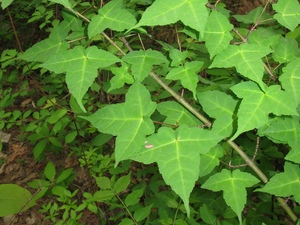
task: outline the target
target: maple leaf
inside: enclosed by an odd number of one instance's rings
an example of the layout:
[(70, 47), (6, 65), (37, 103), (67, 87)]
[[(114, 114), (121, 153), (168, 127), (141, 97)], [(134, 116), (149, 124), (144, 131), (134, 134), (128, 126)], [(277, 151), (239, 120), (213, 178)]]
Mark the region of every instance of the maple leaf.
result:
[(296, 58), (296, 59), (287, 64), (287, 66), (283, 68), (283, 73), (280, 75), (279, 79), (283, 88), (295, 102), (297, 106), (300, 104), (300, 58)]
[(132, 157), (132, 159), (147, 164), (157, 162), (160, 171), (166, 183), (170, 185), (172, 189), (182, 198), (187, 212), (189, 215), (189, 196), (199, 176), (200, 158), (200, 154), (206, 153), (222, 139), (220, 136), (210, 131), (194, 127), (192, 128), (182, 125), (175, 131), (167, 127), (160, 128), (157, 133), (150, 136), (146, 139), (145, 146)]
[(203, 35), (205, 26), (206, 26), (206, 22), (208, 17), (208, 10), (206, 6), (207, 0), (156, 0), (146, 10), (142, 15), (142, 17), (138, 24), (131, 29), (133, 29), (142, 26), (160, 26), (175, 23), (180, 20), (186, 25), (200, 32), (201, 35)]
[(263, 83), (262, 79), (264, 71), (264, 67), (261, 58), (267, 55), (273, 51), (268, 47), (263, 46), (255, 44), (249, 44), (245, 43), (238, 46), (231, 45), (223, 51), (218, 54), (214, 59), (212, 64), (208, 68), (218, 67), (223, 68), (235, 67), (237, 71), (243, 76), (258, 83), (261, 89), (264, 90), (266, 85)]
[(236, 122), (236, 117), (235, 112), (238, 102), (238, 101), (234, 99), (229, 95), (226, 94), (226, 93), (215, 90), (212, 91), (200, 92), (197, 94), (199, 101), (203, 108), (206, 113), (211, 117), (216, 119), (212, 126), (212, 130), (220, 135), (225, 138), (229, 137), (233, 133), (233, 129)]
[(183, 106), (176, 102), (172, 101), (165, 101), (167, 102), (162, 102), (158, 104), (157, 109), (161, 114), (166, 116), (167, 117), (164, 121), (164, 123), (176, 125), (175, 126), (183, 125), (184, 124), (188, 126), (199, 126), (204, 124), (185, 108)]
[(233, 25), (229, 23), (228, 19), (221, 13), (216, 11), (212, 11), (209, 16), (206, 27), (205, 26), (204, 36), (205, 44), (207, 48), (210, 55), (210, 58), (212, 58), (217, 54), (228, 47), (230, 43), (230, 42), (233, 38), (230, 32), (233, 28)]
[(113, 105), (106, 106), (90, 116), (84, 117), (83, 118), (89, 121), (101, 132), (111, 134), (117, 136), (116, 141), (115, 153), (116, 161), (116, 165), (122, 160), (129, 159), (134, 154), (136, 150), (143, 146), (145, 140), (145, 136), (154, 132), (154, 125), (149, 117), (154, 111), (156, 107), (156, 103), (152, 102), (149, 91), (140, 83), (134, 83), (129, 89), (126, 95), (125, 103), (121, 103)]
[(86, 112), (82, 103), (82, 98), (94, 81), (98, 74), (98, 68), (102, 68), (107, 67), (115, 63), (120, 61), (120, 59), (110, 53), (103, 50), (99, 49), (95, 46), (90, 47), (85, 49), (81, 46), (76, 46), (75, 48), (68, 50), (62, 50), (48, 59), (45, 63), (41, 64), (41, 66), (47, 69), (56, 73), (61, 73), (66, 72), (66, 81), (69, 90), (77, 101), (82, 110)]
[(298, 115), (295, 103), (286, 92), (282, 91), (280, 85), (274, 85), (267, 87), (265, 92), (262, 92), (255, 82), (248, 81), (248, 82), (239, 83), (230, 89), (240, 98), (242, 98), (242, 100), (237, 113), (238, 121), (238, 127), (237, 131), (231, 139), (232, 140), (236, 138), (241, 133), (249, 130), (263, 126), (268, 120), (268, 115), (272, 113), (279, 116), (282, 115)]
[(145, 51), (141, 50), (137, 51), (132, 51), (123, 57), (123, 60), (128, 63), (132, 65), (131, 67), (132, 73), (137, 81), (142, 81), (150, 74), (153, 65), (159, 64), (167, 62), (167, 60), (164, 55), (160, 52), (150, 49), (149, 49)]
[(271, 140), (277, 143), (286, 143), (291, 147), (291, 151), (289, 152), (285, 158), (285, 159), (298, 163), (300, 163), (300, 131), (299, 118), (295, 117), (279, 117), (281, 118), (277, 118), (270, 123), (269, 126), (264, 129), (259, 129), (258, 135), (262, 136), (266, 136)]
[(279, 0), (277, 4), (272, 4), (273, 9), (277, 12), (274, 16), (274, 17), (280, 24), (289, 29), (292, 31), (297, 27), (300, 22), (300, 5), (298, 1), (296, 0), (291, 0), (287, 1), (283, 0)]
[(93, 16), (90, 23), (88, 27), (88, 34), (89, 38), (91, 38), (97, 34), (98, 34), (102, 32), (107, 28), (111, 28), (109, 29), (117, 31), (122, 31), (131, 27), (135, 25), (136, 21), (135, 17), (127, 10), (123, 8), (123, 0), (113, 0), (104, 5), (103, 8), (99, 9), (98, 14), (98, 15)]
[(232, 172), (224, 168), (220, 173), (215, 174), (209, 177), (207, 181), (201, 187), (207, 189), (214, 191), (223, 191), (223, 196), (225, 201), (227, 205), (231, 207), (232, 209), (237, 215), (241, 225), (242, 221), (241, 214), (244, 207), (246, 203), (246, 198), (247, 194), (246, 191), (246, 187), (250, 187), (258, 183), (259, 181), (257, 178), (250, 174), (245, 172), (241, 172), (240, 170), (235, 170)]
[(263, 187), (255, 190), (255, 191), (264, 192), (274, 195), (283, 197), (294, 196), (295, 200), (299, 203), (300, 203), (300, 191), (299, 193), (300, 185), (300, 170), (299, 165), (294, 164), (289, 162), (285, 162), (284, 168), (284, 172), (279, 173), (273, 176), (267, 184)]
[(188, 62), (183, 65), (185, 66), (180, 66), (176, 68), (171, 69), (169, 73), (167, 74), (166, 79), (176, 80), (180, 80), (183, 86), (192, 92), (195, 99), (197, 99), (196, 94), (196, 89), (198, 81), (198, 72), (201, 70), (202, 66), (205, 63), (198, 61), (194, 61), (192, 62)]

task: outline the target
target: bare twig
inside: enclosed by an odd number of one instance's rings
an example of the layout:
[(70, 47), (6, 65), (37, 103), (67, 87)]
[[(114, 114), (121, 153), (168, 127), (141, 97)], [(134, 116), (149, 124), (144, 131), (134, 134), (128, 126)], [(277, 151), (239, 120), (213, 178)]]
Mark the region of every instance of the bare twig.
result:
[[(254, 162), (255, 158), (256, 158), (259, 147), (260, 137), (257, 137), (256, 141), (256, 145), (253, 157), (252, 157), (251, 161)], [(231, 163), (231, 159), (228, 165), (230, 168), (237, 168), (241, 167), (250, 166), (246, 163), (247, 164), (233, 165)]]

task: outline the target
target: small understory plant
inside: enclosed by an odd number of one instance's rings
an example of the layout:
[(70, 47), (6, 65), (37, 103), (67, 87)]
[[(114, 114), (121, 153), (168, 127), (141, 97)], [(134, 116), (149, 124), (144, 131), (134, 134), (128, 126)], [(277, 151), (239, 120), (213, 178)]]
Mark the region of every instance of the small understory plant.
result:
[[(82, 202), (74, 202), (70, 199), (80, 192), (64, 190), (58, 201), (65, 204), (63, 219), (79, 222), (82, 210), (87, 209), (99, 216), (99, 220), (106, 224), (110, 221), (121, 224), (254, 224), (299, 224), (300, 206), (299, 184), (300, 176), (300, 129), (299, 120), (300, 88), (300, 68), (299, 41), (300, 3), (296, 0), (265, 1), (246, 15), (232, 15), (227, 8), (228, 1), (187, 0), (126, 0), (94, 1), (50, 0), (51, 4), (36, 9), (34, 20), (42, 19), (40, 28), (50, 32), (49, 36), (17, 55), (16, 62), (26, 62), (26, 72), (40, 73), (42, 77), (58, 80), (61, 86), (65, 85), (71, 96), (65, 99), (66, 105), (49, 113), (46, 107), (32, 115), (34, 119), (47, 118), (37, 129), (31, 139), (35, 137), (39, 147), (49, 144), (62, 148), (62, 141), (54, 136), (62, 130), (62, 135), (67, 135), (66, 126), (74, 133), (65, 142), (69, 144), (89, 135), (94, 136), (90, 146), (84, 144), (80, 164), (88, 167), (98, 187), (93, 193), (84, 192)], [(51, 212), (49, 219), (57, 224), (58, 203), (46, 205), (42, 210)], [(116, 170), (129, 161), (130, 166), (122, 166), (129, 171), (113, 172), (112, 161)], [(43, 156), (44, 148), (35, 147), (35, 156)], [(58, 18), (50, 13), (54, 4), (57, 8)], [(80, 155), (80, 148), (73, 146), (69, 148)], [(56, 93), (50, 84), (47, 93)], [(2, 1), (2, 8), (9, 6), (8, 1)], [(82, 124), (78, 130), (77, 123)]]

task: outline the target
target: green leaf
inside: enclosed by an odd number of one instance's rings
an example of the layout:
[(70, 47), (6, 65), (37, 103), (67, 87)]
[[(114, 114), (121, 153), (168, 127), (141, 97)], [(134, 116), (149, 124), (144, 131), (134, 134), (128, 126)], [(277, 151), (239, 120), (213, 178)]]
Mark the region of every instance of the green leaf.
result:
[(120, 225), (134, 225), (134, 223), (131, 219), (127, 218), (123, 218), (125, 219), (122, 219), (121, 223), (118, 224)]
[(145, 147), (138, 152), (136, 154), (133, 159), (147, 164), (157, 162), (160, 171), (166, 183), (170, 185), (173, 191), (175, 191), (183, 200), (187, 213), (190, 214), (189, 205), (189, 196), (199, 176), (200, 158), (200, 154), (207, 153), (211, 147), (215, 146), (221, 139), (218, 135), (210, 131), (194, 127), (192, 128), (183, 125), (174, 131), (170, 128), (164, 127), (160, 128), (157, 133), (150, 136), (145, 143)]
[(134, 215), (133, 215), (136, 221), (139, 222), (143, 220), (150, 215), (151, 210), (152, 208), (152, 204), (151, 205), (141, 208), (137, 208), (139, 209), (135, 210)]
[(93, 196), (93, 200), (98, 201), (96, 202), (110, 201), (115, 195), (113, 191), (111, 190), (99, 190), (101, 191), (96, 191)]
[(294, 196), (295, 200), (299, 203), (300, 203), (300, 191), (299, 193), (300, 185), (300, 170), (299, 165), (288, 162), (286, 162), (284, 168), (284, 172), (279, 173), (272, 177), (268, 183), (263, 187), (255, 190), (255, 191), (264, 192), (277, 196), (284, 197)]
[(240, 223), (242, 223), (241, 213), (246, 203), (246, 198), (247, 194), (246, 191), (246, 187), (250, 187), (258, 183), (259, 181), (257, 178), (250, 174), (245, 172), (241, 172), (240, 170), (235, 170), (232, 172), (224, 168), (221, 172), (213, 175), (202, 185), (202, 188), (208, 189), (214, 191), (223, 191), (223, 196), (225, 201), (227, 205), (231, 207), (232, 209), (237, 215), (239, 219)]
[(73, 131), (69, 133), (65, 136), (65, 142), (66, 144), (70, 143), (74, 141), (77, 135), (78, 134), (76, 130), (74, 131)]
[(131, 180), (130, 177), (131, 179), (131, 174), (128, 174), (128, 175), (120, 177), (116, 182), (114, 185), (113, 190), (117, 193), (119, 193), (125, 191), (128, 186), (129, 185)]
[(135, 79), (140, 82), (144, 80), (150, 73), (152, 69), (153, 65), (155, 65), (167, 62), (167, 60), (162, 53), (151, 49), (149, 49), (145, 51), (141, 50), (137, 51), (133, 51), (124, 56), (123, 59), (126, 62), (132, 65), (131, 68)]
[(264, 68), (263, 63), (261, 59), (262, 57), (267, 55), (273, 51), (268, 47), (258, 45), (254, 44), (249, 44), (245, 43), (238, 46), (231, 45), (226, 49), (217, 55), (214, 59), (213, 63), (208, 67), (211, 68), (217, 67), (222, 68), (226, 68), (235, 67), (237, 71), (243, 76), (258, 83), (261, 89), (263, 90), (265, 89), (265, 85), (262, 80), (264, 72)]
[(209, 116), (216, 119), (213, 124), (212, 130), (220, 135), (225, 138), (229, 137), (233, 132), (234, 125), (236, 125), (236, 117), (235, 112), (238, 102), (238, 101), (234, 99), (229, 95), (223, 92), (218, 91), (214, 90), (213, 91), (199, 92), (198, 95), (198, 99), (204, 110)]
[(99, 9), (98, 14), (98, 15), (93, 16), (90, 23), (88, 27), (88, 34), (89, 38), (91, 38), (97, 34), (101, 33), (102, 32), (107, 28), (117, 31), (122, 31), (131, 27), (135, 25), (136, 24), (136, 20), (134, 16), (128, 11), (125, 9), (123, 9), (123, 0), (113, 0), (104, 5), (103, 8)]
[(299, 118), (295, 117), (291, 118), (292, 117), (287, 117), (285, 118), (276, 118), (278, 119), (272, 121), (266, 129), (263, 129), (259, 130), (259, 135), (262, 136), (266, 136), (271, 140), (277, 143), (281, 143), (286, 144), (286, 143), (291, 147), (291, 151), (289, 152), (285, 158), (285, 159), (298, 163), (300, 163), (300, 131)]
[(46, 178), (52, 182), (53, 182), (56, 174), (56, 169), (53, 163), (49, 162), (48, 162), (44, 170), (44, 174)]
[(129, 159), (134, 153), (138, 149), (144, 144), (145, 136), (154, 132), (154, 127), (153, 123), (149, 117), (154, 111), (157, 104), (151, 101), (150, 93), (148, 91), (142, 84), (134, 83), (129, 89), (126, 95), (126, 102), (113, 105), (109, 105), (99, 110), (92, 115), (84, 118), (91, 122), (100, 132), (107, 133), (117, 136), (116, 141), (115, 155), (116, 159), (116, 164), (122, 160)]
[(197, 98), (196, 95), (196, 89), (198, 81), (198, 73), (201, 69), (204, 63), (199, 61), (195, 61), (191, 62), (187, 62), (184, 66), (180, 66), (176, 68), (171, 69), (169, 73), (167, 74), (166, 79), (176, 80), (180, 80), (183, 86), (192, 92), (195, 99)]
[(281, 36), (280, 34), (279, 34), (270, 27), (259, 27), (258, 29), (254, 30), (251, 34), (248, 39), (248, 43), (251, 44), (257, 44), (257, 45), (265, 47), (266, 46), (273, 48), (274, 48), (274, 45), (277, 45), (278, 41)]
[(131, 192), (131, 193), (126, 196), (125, 201), (124, 201), (127, 207), (133, 205), (137, 204), (140, 200), (140, 199), (142, 196), (144, 192), (144, 189), (137, 189), (139, 190), (135, 190)]
[(236, 138), (240, 134), (251, 129), (258, 128), (266, 124), (268, 120), (268, 115), (272, 113), (279, 116), (282, 115), (298, 115), (296, 110), (296, 106), (294, 102), (286, 92), (282, 91), (280, 85), (274, 85), (267, 87), (265, 93), (252, 81), (240, 83), (232, 87), (231, 90), (240, 98), (242, 98), (241, 104), (240, 104), (237, 115), (238, 119), (238, 127), (237, 131), (231, 139), (232, 140)]
[(202, 125), (202, 122), (181, 105), (179, 103), (172, 101), (164, 101), (166, 102), (162, 102), (157, 105), (157, 109), (161, 114), (166, 116), (167, 117), (164, 121), (164, 123), (171, 124), (175, 126), (183, 125), (184, 124), (190, 126), (198, 126)]
[(52, 124), (54, 124), (62, 117), (67, 113), (67, 109), (60, 109), (56, 110), (54, 113), (53, 112), (49, 118), (47, 118), (46, 122)]
[(220, 161), (219, 158), (223, 156), (223, 149), (221, 145), (217, 145), (214, 147), (208, 152), (200, 155), (200, 160), (199, 177), (200, 177), (204, 176), (210, 173), (215, 167), (219, 165)]
[(272, 4), (273, 9), (277, 12), (274, 16), (275, 19), (282, 25), (292, 31), (297, 27), (300, 22), (300, 6), (298, 1), (296, 0), (288, 0), (290, 1), (282, 0), (278, 0), (278, 3), (276, 4)]
[(14, 0), (2, 0), (0, 1), (1, 3), (2, 10), (3, 10), (9, 6), (13, 1)]
[(293, 39), (289, 39), (281, 37), (277, 45), (274, 50), (273, 55), (273, 59), (278, 62), (281, 63), (285, 63), (290, 61), (294, 59), (298, 53), (298, 45), (297, 41)]
[(111, 189), (112, 185), (111, 187), (111, 182), (109, 178), (105, 177), (96, 177), (95, 179), (97, 184), (99, 188), (104, 189)]
[(245, 15), (233, 15), (233, 16), (237, 21), (242, 22), (246, 24), (253, 24), (257, 22), (260, 22), (259, 24), (261, 24), (260, 20), (261, 21), (264, 21), (270, 19), (271, 17), (267, 14), (265, 9), (261, 6), (259, 6), (247, 14)]
[(65, 28), (65, 25), (66, 24), (62, 23), (52, 29), (50, 36), (46, 39), (37, 43), (27, 50), (22, 54), (19, 55), (19, 58), (27, 61), (31, 61), (44, 62), (50, 58), (52, 56), (58, 53), (58, 52), (67, 50), (68, 47), (69, 49), (69, 45), (65, 40), (69, 30)]
[(43, 153), (47, 144), (48, 141), (45, 139), (40, 140), (38, 143), (37, 143), (33, 149), (34, 158), (38, 160), (41, 160), (43, 157)]
[(82, 103), (82, 98), (94, 81), (98, 74), (98, 68), (102, 68), (107, 67), (115, 63), (120, 61), (120, 59), (110, 53), (103, 50), (99, 49), (95, 46), (90, 47), (85, 49), (81, 46), (76, 46), (75, 48), (65, 51), (64, 50), (60, 51), (44, 63), (41, 66), (56, 73), (60, 73), (67, 72), (66, 81), (69, 90), (75, 98), (83, 111), (86, 112)]
[(72, 6), (69, 0), (49, 0), (52, 2), (57, 3), (62, 5), (66, 8), (71, 11), (75, 14), (77, 13), (72, 9)]
[(61, 148), (63, 147), (60, 141), (57, 137), (49, 137), (48, 139), (50, 142), (51, 143), (55, 146)]
[(296, 59), (287, 64), (287, 66), (283, 68), (283, 72), (280, 76), (279, 79), (283, 88), (293, 100), (295, 101), (297, 107), (300, 103), (300, 58), (296, 58)]
[(19, 212), (21, 209), (21, 213), (22, 212), (35, 205), (35, 201), (31, 199), (32, 197), (31, 193), (27, 190), (17, 185), (13, 184), (0, 184), (0, 217), (3, 217), (15, 214)]
[(217, 220), (217, 218), (215, 214), (213, 212), (209, 207), (207, 204), (203, 204), (203, 205), (204, 206), (200, 207), (200, 211), (201, 219), (207, 224), (215, 224)]
[(175, 66), (174, 67), (179, 65), (183, 63), (188, 56), (189, 51), (180, 51), (177, 49), (171, 49), (170, 52), (169, 57), (171, 58), (172, 62), (171, 61), (171, 66)]
[(122, 66), (120, 67), (115, 67), (111, 68), (111, 72), (115, 75), (110, 81), (111, 86), (108, 91), (109, 92), (116, 89), (123, 87), (126, 82), (126, 84), (130, 84), (134, 83), (134, 80), (132, 76), (128, 71), (129, 68), (128, 67), (126, 63), (122, 63)]
[(61, 172), (58, 176), (56, 180), (57, 185), (58, 184), (64, 181), (71, 176), (72, 172), (73, 172), (73, 168), (69, 168)]
[(230, 42), (233, 38), (230, 32), (233, 28), (233, 25), (229, 23), (228, 19), (221, 13), (216, 11), (212, 11), (209, 16), (206, 27), (205, 28), (204, 36), (205, 44), (207, 48), (211, 58), (225, 49), (229, 46)]
[(142, 15), (142, 17), (138, 24), (131, 29), (136, 28), (142, 26), (160, 26), (175, 23), (180, 20), (186, 25), (200, 32), (201, 35), (203, 35), (206, 23), (208, 16), (208, 10), (206, 6), (207, 0), (156, 0), (146, 10)]

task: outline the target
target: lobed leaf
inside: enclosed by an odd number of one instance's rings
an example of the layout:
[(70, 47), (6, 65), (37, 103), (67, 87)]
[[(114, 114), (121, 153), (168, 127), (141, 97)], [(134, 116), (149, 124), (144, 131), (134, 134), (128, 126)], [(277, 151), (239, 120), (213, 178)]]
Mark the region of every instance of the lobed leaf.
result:
[(24, 53), (19, 55), (19, 58), (30, 62), (31, 61), (44, 62), (48, 60), (51, 57), (61, 51), (66, 51), (69, 47), (69, 45), (65, 40), (68, 34), (68, 30), (66, 28), (65, 30), (65, 25), (62, 21), (62, 23), (52, 29), (51, 33), (48, 38), (37, 43), (30, 48), (25, 51)]
[(146, 134), (148, 135), (154, 132), (154, 125), (149, 117), (154, 111), (156, 107), (155, 103), (151, 101), (150, 93), (148, 91), (142, 84), (134, 83), (129, 89), (126, 95), (126, 102), (113, 105), (109, 105), (99, 110), (91, 116), (83, 117), (86, 119), (101, 132), (111, 134), (117, 136), (116, 141), (115, 154), (116, 160), (116, 164), (123, 160), (129, 159), (144, 143)]
[(290, 98), (292, 98), (295, 102), (297, 107), (300, 103), (300, 58), (297, 58), (287, 64), (287, 66), (283, 68), (283, 72), (280, 76), (279, 79), (283, 88), (285, 91), (285, 92), (289, 94)]
[(297, 41), (293, 39), (289, 39), (281, 37), (278, 42), (277, 46), (276, 46), (272, 55), (274, 60), (280, 63), (285, 63), (293, 60), (297, 56), (298, 52), (298, 45)]
[(164, 121), (164, 123), (171, 124), (175, 126), (183, 125), (184, 124), (190, 126), (198, 126), (202, 125), (202, 122), (181, 105), (179, 103), (172, 101), (165, 101), (167, 102), (162, 102), (158, 104), (157, 109), (161, 114), (166, 116), (167, 117)]
[(286, 143), (291, 147), (291, 151), (286, 155), (285, 159), (298, 163), (300, 163), (300, 131), (299, 118), (295, 117), (288, 117), (284, 118), (276, 118), (278, 119), (272, 121), (266, 129), (260, 129), (258, 134), (262, 136), (266, 136), (273, 141), (277, 143), (282, 143), (286, 144)]
[(176, 80), (180, 80), (183, 86), (189, 90), (193, 93), (194, 99), (197, 99), (196, 94), (196, 89), (198, 82), (198, 73), (201, 69), (204, 63), (199, 61), (194, 61), (192, 62), (186, 62), (184, 66), (180, 66), (176, 68), (171, 69), (169, 73), (167, 74), (166, 79)]
[(134, 82), (134, 80), (132, 76), (128, 71), (129, 68), (128, 67), (126, 63), (122, 63), (122, 66), (120, 67), (113, 67), (112, 66), (111, 71), (115, 76), (111, 78), (110, 83), (111, 85), (108, 91), (109, 92), (115, 89), (117, 89), (123, 87), (125, 83), (128, 84), (133, 84)]
[(287, 28), (292, 31), (297, 27), (300, 22), (300, 5), (298, 1), (296, 0), (291, 0), (287, 1), (283, 0), (278, 0), (278, 3), (276, 4), (272, 4), (273, 8), (277, 13), (274, 16), (275, 19), (283, 26)]
[(226, 94), (226, 93), (215, 90), (212, 91), (198, 92), (198, 96), (199, 102), (202, 106), (205, 112), (211, 117), (216, 119), (213, 124), (212, 129), (215, 133), (217, 133), (223, 137), (226, 138), (232, 135), (235, 123), (237, 119), (235, 113), (236, 108), (238, 103), (238, 101), (234, 99), (229, 95)]
[(238, 119), (238, 127), (237, 131), (231, 139), (232, 140), (236, 138), (240, 134), (246, 131), (263, 126), (268, 120), (268, 115), (272, 113), (279, 116), (282, 115), (298, 115), (296, 110), (296, 106), (294, 102), (286, 92), (282, 91), (280, 85), (274, 85), (267, 87), (265, 93), (261, 91), (259, 87), (252, 81), (240, 83), (232, 87), (231, 89), (238, 97), (242, 99), (241, 103), (239, 107), (237, 115)]
[(261, 89), (264, 90), (266, 86), (262, 80), (264, 71), (264, 67), (261, 58), (267, 55), (273, 51), (268, 47), (258, 45), (254, 44), (249, 44), (245, 43), (238, 46), (231, 45), (223, 51), (218, 54), (214, 59), (212, 64), (208, 67), (211, 68), (215, 67), (224, 68), (235, 67), (237, 71), (243, 76), (258, 83)]
[(215, 174), (208, 178), (208, 180), (201, 187), (207, 189), (214, 191), (223, 191), (223, 196), (227, 205), (231, 207), (232, 209), (237, 215), (241, 225), (242, 221), (241, 215), (243, 210), (246, 203), (246, 195), (247, 197), (246, 188), (250, 187), (258, 183), (259, 181), (257, 178), (250, 174), (245, 172), (241, 172), (240, 170), (235, 170), (232, 172), (224, 168), (220, 173)]
[(8, 7), (8, 6), (12, 4), (13, 0), (1, 0), (0, 3), (1, 1), (1, 6), (2, 10), (3, 10)]
[(299, 193), (300, 185), (300, 170), (299, 165), (294, 164), (289, 162), (286, 162), (284, 168), (284, 172), (279, 173), (272, 177), (268, 183), (263, 187), (255, 190), (255, 191), (264, 192), (274, 195), (284, 197), (294, 196), (295, 200), (299, 203), (300, 203), (300, 191)]
[(180, 51), (177, 49), (171, 49), (170, 52), (169, 56), (172, 61), (171, 64), (171, 66), (178, 66), (183, 63), (188, 56), (189, 51)]
[(90, 23), (88, 27), (88, 34), (89, 38), (91, 38), (97, 34), (98, 34), (102, 32), (107, 28), (111, 28), (109, 29), (117, 31), (122, 31), (131, 27), (135, 25), (136, 24), (136, 20), (134, 16), (127, 10), (123, 8), (123, 1), (121, 0), (113, 0), (104, 5), (103, 8), (99, 9), (98, 14), (98, 15), (93, 16)]
[(132, 73), (134, 76), (135, 80), (142, 82), (150, 73), (152, 69), (153, 65), (155, 65), (167, 62), (167, 60), (164, 55), (160, 52), (150, 49), (149, 49), (145, 51), (140, 50), (138, 51), (133, 51), (124, 56), (123, 59), (126, 62), (132, 65), (131, 67)]
[(228, 19), (221, 13), (216, 11), (212, 11), (209, 16), (206, 27), (205, 26), (204, 36), (205, 44), (207, 48), (210, 55), (210, 58), (212, 58), (219, 53), (225, 49), (229, 46), (230, 42), (233, 38), (230, 32), (233, 28), (233, 25), (229, 23)]
[(206, 26), (206, 22), (208, 17), (208, 10), (206, 6), (207, 0), (156, 0), (146, 10), (142, 15), (142, 17), (138, 24), (131, 29), (133, 29), (142, 26), (160, 26), (174, 23), (180, 20), (186, 25), (200, 32), (201, 35), (203, 35), (205, 26)]
[(214, 168), (219, 165), (220, 161), (219, 158), (223, 156), (223, 149), (221, 145), (217, 145), (214, 147), (208, 152), (200, 155), (200, 161), (199, 176), (201, 177), (207, 175), (212, 172)]
[(82, 103), (82, 98), (94, 81), (98, 74), (98, 69), (101, 68), (107, 67), (115, 63), (120, 61), (120, 59), (110, 53), (103, 50), (99, 49), (95, 46), (90, 47), (85, 49), (81, 46), (77, 46), (72, 49), (68, 50), (62, 50), (57, 53), (51, 57), (44, 63), (41, 66), (56, 73), (61, 73), (66, 72), (66, 81), (69, 90), (77, 101), (82, 110), (86, 112)]
[(183, 200), (187, 213), (190, 214), (189, 205), (189, 196), (199, 176), (200, 159), (200, 155), (209, 152), (210, 148), (216, 145), (222, 138), (216, 134), (210, 131), (194, 127), (192, 128), (182, 125), (175, 131), (170, 128), (164, 127), (160, 128), (157, 133), (152, 135), (146, 139), (145, 147), (136, 153), (132, 158), (133, 159), (147, 164), (157, 162), (160, 171), (166, 183), (170, 185), (173, 191), (175, 191)]

